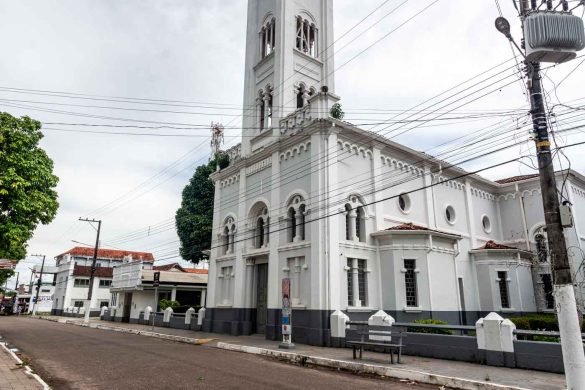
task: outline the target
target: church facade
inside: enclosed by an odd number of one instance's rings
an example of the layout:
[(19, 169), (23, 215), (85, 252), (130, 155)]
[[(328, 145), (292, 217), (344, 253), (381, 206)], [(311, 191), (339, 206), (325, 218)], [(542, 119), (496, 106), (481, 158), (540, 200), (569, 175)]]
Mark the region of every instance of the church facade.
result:
[[(213, 237), (210, 257), (207, 308), (203, 330), (224, 333), (239, 334), (264, 333), (269, 340), (280, 338), (281, 280), (290, 278), (293, 341), (317, 345), (335, 345), (330, 334), (330, 314), (339, 309), (353, 319), (364, 319), (382, 309), (399, 321), (433, 318), (456, 324), (470, 324), (489, 311), (511, 314), (554, 311), (553, 288), (538, 175), (521, 176), (493, 182), (330, 116), (330, 107), (340, 99), (335, 95), (333, 49), (332, 0), (248, 0), (243, 132), (241, 144), (229, 151), (230, 165), (212, 175), (215, 186)], [(574, 227), (565, 231), (576, 281), (583, 281), (582, 246), (585, 236), (585, 177), (574, 171), (558, 172), (559, 189), (572, 205)], [(575, 292), (582, 307), (584, 291), (580, 284)]]

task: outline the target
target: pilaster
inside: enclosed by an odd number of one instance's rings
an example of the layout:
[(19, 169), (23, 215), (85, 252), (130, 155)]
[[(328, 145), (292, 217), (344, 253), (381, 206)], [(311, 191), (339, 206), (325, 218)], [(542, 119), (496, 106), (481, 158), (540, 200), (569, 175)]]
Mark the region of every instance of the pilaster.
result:
[(433, 181), (433, 177), (430, 168), (425, 165), (424, 170), (423, 181), (425, 189), (424, 191), (425, 197), (425, 204), (427, 220), (427, 226), (432, 229), (437, 229), (436, 218), (436, 207), (434, 193), (434, 187), (432, 187)]
[[(233, 235), (234, 239), (235, 262), (234, 267), (235, 274), (234, 287), (234, 291), (243, 291), (249, 287), (245, 285), (245, 277), (246, 269), (243, 258), (243, 249), (245, 248), (246, 242), (242, 240), (245, 238), (243, 234), (238, 235), (236, 227), (236, 234)], [(239, 231), (244, 231), (247, 219), (246, 210), (246, 168), (242, 167), (240, 170), (239, 193), (238, 202), (238, 213), (236, 225), (240, 227)], [(233, 301), (234, 307), (244, 307), (245, 303), (245, 294), (234, 294)]]
[(281, 212), (280, 181), (280, 163), (279, 152), (275, 151), (272, 155), (271, 178), (272, 182), (270, 186), (270, 201), (269, 212), (270, 220), (267, 229), (270, 233), (269, 240), (268, 285), (267, 308), (281, 308), (281, 302), (280, 296), (281, 280), (278, 251), (280, 232), (278, 231), (279, 225), (279, 216)]
[(215, 299), (216, 295), (217, 275), (217, 266), (216, 259), (220, 256), (221, 250), (221, 243), (219, 242), (217, 232), (219, 231), (221, 203), (221, 185), (219, 180), (215, 182), (214, 202), (213, 223), (210, 259), (208, 273), (208, 296), (207, 307), (214, 307), (216, 302)]
[(473, 207), (473, 201), (471, 191), (471, 183), (467, 178), (465, 181), (465, 196), (466, 216), (470, 238), (470, 242), (471, 248), (477, 248), (477, 243), (475, 229)]

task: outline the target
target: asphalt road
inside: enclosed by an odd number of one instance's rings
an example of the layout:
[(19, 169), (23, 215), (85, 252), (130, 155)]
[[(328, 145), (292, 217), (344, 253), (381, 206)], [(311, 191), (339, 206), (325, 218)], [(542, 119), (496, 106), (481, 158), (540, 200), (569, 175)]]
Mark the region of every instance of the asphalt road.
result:
[(336, 389), (364, 389), (387, 388), (400, 390), (431, 387), (401, 383), (385, 379), (366, 377), (321, 369), (299, 367), (247, 354), (221, 350), (208, 346), (195, 346), (142, 336), (96, 329), (92, 329), (21, 317), (0, 317), (0, 334), (12, 347), (16, 347), (30, 360), (32, 368), (54, 389), (232, 389)]

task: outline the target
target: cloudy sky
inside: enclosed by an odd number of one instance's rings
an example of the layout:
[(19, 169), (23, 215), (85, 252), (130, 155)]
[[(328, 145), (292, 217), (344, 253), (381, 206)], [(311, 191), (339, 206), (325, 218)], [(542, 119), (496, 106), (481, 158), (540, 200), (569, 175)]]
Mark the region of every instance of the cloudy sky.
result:
[[(197, 165), (207, 162), (209, 155), (209, 122), (216, 121), (226, 125), (226, 148), (239, 142), (242, 103), (247, 1), (241, 0), (101, 0), (22, 1), (0, 0), (0, 30), (3, 58), (0, 62), (0, 110), (19, 116), (27, 115), (42, 121), (45, 137), (41, 143), (55, 162), (55, 172), (59, 177), (59, 213), (52, 224), (39, 227), (29, 245), (29, 254), (42, 253), (50, 259), (80, 242), (93, 245), (96, 231), (87, 223), (76, 221), (80, 216), (102, 219), (102, 246), (153, 252), (160, 263), (177, 261), (179, 243), (173, 227), (173, 216), (181, 201), (181, 192)], [(336, 38), (351, 30), (335, 43), (336, 93), (341, 96), (347, 120), (379, 132), (409, 146), (457, 162), (474, 154), (454, 155), (449, 152), (455, 138), (493, 131), (498, 141), (517, 142), (520, 146), (466, 163), (466, 169), (476, 169), (533, 151), (525, 128), (527, 101), (515, 68), (510, 44), (492, 27), (499, 11), (494, 0), (353, 0), (334, 0)], [(545, 84), (550, 108), (560, 102), (573, 106), (584, 105), (585, 66), (578, 60), (546, 70)], [(450, 93), (430, 101), (425, 121), (443, 113), (443, 120), (397, 124), (370, 125), (393, 119), (396, 110), (407, 110), (481, 73), (485, 75), (459, 88), (457, 98), (439, 104)], [(521, 163), (483, 172), (484, 176), (494, 179), (534, 171), (528, 158)], [(578, 125), (578, 113), (556, 105), (560, 129)], [(513, 33), (518, 42), (521, 35), (512, 1), (500, 1), (503, 14), (513, 23)], [(585, 160), (577, 158), (584, 150), (578, 147), (565, 150), (573, 168), (585, 172)], [(571, 131), (558, 136), (560, 144), (584, 141), (583, 132)], [(41, 261), (30, 256), (17, 267), (25, 281), (29, 278), (28, 268)], [(102, 133), (151, 133), (155, 136)], [(359, 25), (355, 25), (382, 4), (379, 9)], [(489, 80), (472, 88), (472, 84), (485, 79)]]

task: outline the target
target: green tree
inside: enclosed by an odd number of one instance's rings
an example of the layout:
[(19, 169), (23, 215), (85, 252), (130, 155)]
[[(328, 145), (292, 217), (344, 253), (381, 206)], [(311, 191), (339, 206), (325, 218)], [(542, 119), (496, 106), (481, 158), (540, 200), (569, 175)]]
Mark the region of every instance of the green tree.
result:
[(173, 309), (175, 309), (180, 306), (180, 303), (178, 301), (174, 300), (161, 299), (159, 303), (160, 308), (161, 310), (165, 310), (166, 308), (170, 307)]
[(345, 114), (340, 103), (336, 103), (334, 104), (333, 104), (330, 110), (330, 116), (335, 119), (341, 120), (344, 118)]
[(48, 224), (55, 218), (58, 207), (56, 188), (59, 179), (53, 174), (53, 162), (38, 144), (43, 137), (41, 130), (41, 123), (28, 117), (16, 118), (7, 113), (0, 112), (0, 258), (19, 260), (24, 258), (26, 254), (27, 242), (31, 238), (38, 224)]
[(183, 259), (190, 261), (196, 264), (204, 257), (202, 251), (211, 248), (212, 236), (213, 211), (215, 186), (209, 177), (216, 169), (217, 164), (222, 168), (226, 167), (229, 162), (227, 155), (221, 153), (217, 158), (204, 165), (197, 167), (194, 174), (189, 183), (183, 190), (181, 207), (177, 210), (175, 218), (176, 230), (181, 242), (180, 253)]

